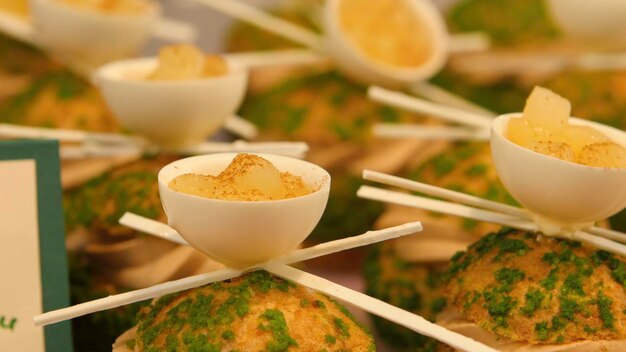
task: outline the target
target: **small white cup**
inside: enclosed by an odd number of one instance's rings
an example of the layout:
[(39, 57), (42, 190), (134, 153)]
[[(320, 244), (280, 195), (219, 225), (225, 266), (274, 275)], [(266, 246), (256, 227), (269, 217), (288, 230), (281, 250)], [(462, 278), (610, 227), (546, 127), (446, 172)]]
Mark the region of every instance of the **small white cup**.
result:
[[(414, 67), (401, 67), (379, 62), (366, 55), (345, 35), (341, 24), (339, 7), (341, 0), (328, 0), (324, 9), (325, 46), (328, 51), (333, 57), (336, 63), (343, 72), (355, 79), (364, 83), (370, 84), (374, 83), (393, 88), (402, 87), (408, 84), (429, 79), (440, 71), (447, 61), (449, 36), (445, 23), (437, 9), (430, 1), (416, 0), (409, 1), (411, 7), (428, 33), (431, 48), (431, 52), (427, 60), (421, 65)], [(367, 6), (366, 1), (362, 6)]]
[(161, 15), (161, 9), (155, 1), (145, 12), (134, 14), (102, 13), (51, 0), (29, 0), (33, 19), (33, 24), (37, 32), (37, 38), (56, 55), (78, 68), (87, 72), (107, 62), (137, 55), (149, 39), (158, 19)]
[(223, 76), (202, 78), (190, 80), (171, 81), (149, 80), (144, 79), (157, 67), (158, 62), (156, 58), (144, 58), (119, 61), (105, 65), (97, 70), (94, 77), (95, 84), (100, 88), (108, 105), (118, 119), (127, 127), (134, 132), (144, 136), (156, 144), (173, 148), (197, 145), (219, 130), (225, 120), (234, 114), (239, 107), (245, 94), (248, 78), (247, 70), (238, 65), (229, 62), (229, 72)]
[(621, 44), (626, 44), (626, 6), (626, 1), (622, 0), (548, 0), (547, 5), (548, 9), (556, 23), (567, 35), (576, 40), (584, 40), (596, 42), (621, 41)]
[(263, 262), (295, 249), (305, 240), (319, 222), (327, 203), (330, 187), (330, 175), (321, 167), (302, 160), (267, 154), (256, 154), (270, 161), (282, 172), (287, 172), (302, 177), (305, 183), (316, 189), (313, 193), (303, 196), (281, 200), (267, 201), (238, 201), (211, 199), (178, 192), (170, 189), (168, 185), (175, 177), (189, 173), (216, 175), (225, 169), (237, 154), (233, 153), (226, 153), (199, 156), (182, 159), (165, 166), (159, 173), (158, 178), (161, 199), (170, 225), (191, 245), (217, 261), (234, 268), (245, 268), (251, 265)]
[[(501, 181), (512, 196), (527, 209), (549, 224), (572, 229), (584, 228), (596, 221), (610, 217), (626, 207), (626, 169), (620, 169), (593, 167), (574, 163), (541, 154), (515, 144), (505, 137), (506, 128), (510, 119), (523, 117), (521, 113), (512, 113), (500, 116), (493, 121), (491, 137), (491, 147), (494, 164)], [(626, 148), (626, 133), (602, 124), (576, 118), (570, 118), (570, 124), (591, 127), (603, 133), (614, 142)]]

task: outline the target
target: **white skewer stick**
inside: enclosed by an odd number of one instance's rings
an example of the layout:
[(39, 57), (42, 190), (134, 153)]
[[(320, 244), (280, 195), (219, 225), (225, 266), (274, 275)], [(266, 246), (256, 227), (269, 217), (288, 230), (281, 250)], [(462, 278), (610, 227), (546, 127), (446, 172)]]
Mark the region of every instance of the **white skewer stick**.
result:
[(178, 43), (190, 43), (195, 42), (198, 36), (197, 29), (192, 25), (183, 21), (165, 18), (161, 18), (156, 24), (152, 32), (152, 35), (157, 38)]
[(127, 145), (106, 145), (106, 146), (95, 144), (86, 143), (86, 144), (75, 146), (68, 146), (62, 145), (60, 148), (60, 157), (64, 160), (71, 160), (89, 158), (116, 157), (117, 156), (139, 156), (143, 153), (143, 149), (137, 146)]
[[(626, 246), (617, 243), (609, 239), (596, 236), (586, 232), (582, 231), (577, 231), (571, 235), (571, 239), (587, 243), (592, 245), (600, 249), (616, 254), (623, 256), (626, 256)], [(559, 236), (566, 239), (567, 239), (567, 236)]]
[(137, 138), (113, 133), (95, 133), (76, 130), (58, 129), (21, 126), (3, 123), (0, 123), (0, 136), (12, 138), (25, 138), (48, 139), (55, 139), (66, 142), (73, 142), (77, 143), (90, 142), (133, 145), (140, 145), (141, 141)]
[(189, 245), (178, 233), (178, 232), (167, 225), (158, 221), (153, 220), (127, 211), (119, 220), (119, 223), (135, 230), (139, 231), (182, 245)]
[(7, 12), (0, 10), (0, 32), (1, 32), (19, 41), (27, 43), (36, 47), (41, 47), (41, 44), (37, 40), (33, 26), (25, 19)]
[(597, 227), (596, 228), (595, 226), (585, 230), (586, 232), (609, 239), (622, 243), (626, 243), (626, 234), (621, 232), (616, 231), (609, 229)]
[(468, 32), (464, 33), (459, 33), (450, 35), (448, 52), (452, 54), (486, 51), (491, 47), (491, 39), (487, 33), (483, 32)]
[(382, 123), (373, 125), (372, 130), (373, 135), (380, 138), (407, 138), (430, 139), (456, 141), (488, 141), (490, 136), (490, 131), (486, 129), (473, 129), (452, 127), (430, 126), (415, 124)]
[(208, 142), (203, 143), (197, 146), (175, 150), (177, 152), (183, 154), (205, 154), (231, 152), (247, 152), (266, 153), (289, 156), (297, 158), (303, 158), (308, 150), (308, 145), (303, 142), (268, 142), (250, 143), (243, 141), (236, 141), (232, 143)]
[(361, 186), (357, 192), (357, 196), (363, 198), (412, 207), (440, 213), (458, 216), (497, 224), (521, 229), (529, 231), (534, 231), (538, 228), (532, 221), (522, 219), (518, 217), (471, 207), (454, 203), (427, 198), (393, 191), (385, 190), (369, 186)]
[(416, 82), (407, 88), (413, 94), (420, 95), (434, 102), (447, 106), (459, 109), (462, 111), (468, 112), (489, 117), (495, 117), (497, 114), (460, 96), (455, 94), (440, 87), (432, 84), (426, 81), (419, 82)]
[(285, 20), (273, 16), (264, 11), (236, 0), (194, 0), (197, 2), (205, 5), (238, 19), (249, 23), (279, 35), (316, 50), (323, 51), (323, 45), (322, 38), (315, 33), (309, 30)]
[(231, 116), (225, 120), (223, 127), (230, 132), (248, 140), (255, 139), (258, 134), (258, 130), (256, 126), (252, 123), (238, 116)]
[[(45, 313), (34, 317), (35, 326), (47, 325), (67, 320), (88, 314), (125, 305), (179, 291), (194, 288), (214, 282), (229, 279), (240, 275), (247, 270), (241, 271), (227, 268), (222, 270), (190, 277), (161, 284), (146, 288), (112, 296)], [(389, 239), (408, 235), (422, 230), (421, 222), (413, 222), (402, 225), (391, 227), (383, 230), (371, 231), (359, 236), (330, 242), (322, 245), (321, 249), (317, 246), (296, 250), (277, 259), (286, 264), (290, 264), (297, 260), (302, 261), (315, 258), (319, 256), (341, 251)], [(262, 267), (265, 263), (251, 266), (249, 270), (256, 270)]]
[(375, 86), (371, 86), (368, 90), (368, 97), (375, 101), (393, 106), (405, 110), (417, 113), (421, 113), (440, 118), (447, 121), (466, 125), (483, 129), (490, 129), (491, 125), (493, 121), (490, 117), (473, 113), (455, 108), (431, 102), (401, 93)]
[(285, 265), (269, 265), (264, 268), (270, 272), (285, 279), (327, 294), (335, 298), (353, 305), (371, 313), (403, 326), (421, 334), (435, 339), (461, 351), (474, 352), (496, 352), (496, 350), (458, 333), (453, 332), (441, 326), (435, 324), (417, 315), (361, 293), (337, 284), (333, 282)]
[[(403, 236), (410, 233), (407, 231), (419, 232), (423, 230), (420, 222), (409, 223), (388, 228), (383, 230), (369, 231), (361, 235), (349, 237), (342, 239), (324, 243), (298, 251), (291, 252), (269, 261), (268, 263), (280, 264), (287, 263), (295, 263), (337, 252), (338, 248), (349, 249), (364, 246), (383, 241)], [(165, 224), (127, 211), (118, 222), (128, 227), (176, 243), (184, 245), (189, 245), (178, 233), (177, 231)]]
[[(368, 186), (361, 186), (357, 193), (359, 197), (412, 207), (476, 220), (494, 223), (522, 230), (535, 232), (538, 231), (537, 225), (528, 220), (517, 217), (461, 205), (454, 203), (436, 200), (407, 194), (379, 189)], [(561, 238), (571, 240), (576, 240), (590, 244), (596, 247), (619, 255), (626, 256), (626, 246), (608, 239), (597, 236), (581, 231), (577, 231), (571, 234), (558, 234), (553, 237)]]
[(575, 59), (573, 65), (580, 69), (593, 71), (608, 70), (622, 70), (626, 69), (626, 53), (612, 54), (599, 54), (589, 53), (580, 56)]
[(278, 66), (303, 65), (309, 65), (329, 62), (330, 58), (327, 56), (309, 49), (289, 49), (287, 50), (278, 50), (255, 52), (227, 54), (223, 55), (225, 59), (239, 64), (247, 68), (252, 69), (259, 67)]
[[(364, 170), (362, 175), (364, 179), (408, 190), (422, 193), (457, 203), (468, 205), (509, 215), (518, 217), (525, 220), (531, 220), (532, 216), (528, 211), (522, 208), (492, 201), (478, 197), (455, 191), (395, 176), (369, 170)], [(612, 230), (593, 226), (585, 231), (587, 232), (622, 243), (626, 243), (626, 234)]]
[(230, 279), (241, 275), (243, 271), (227, 268), (212, 272), (193, 276), (178, 280), (168, 282), (146, 288), (110, 296), (70, 307), (48, 312), (34, 317), (34, 322), (35, 326), (43, 326), (67, 320), (99, 311), (110, 309), (133, 303), (158, 297), (168, 294), (190, 289), (211, 283)]
[(369, 231), (361, 235), (349, 237), (320, 244), (305, 249), (293, 251), (274, 259), (268, 261), (268, 264), (289, 264), (299, 262), (349, 249), (360, 247), (412, 234), (423, 230), (421, 222), (411, 222), (405, 224), (387, 228), (382, 230)]
[(422, 193), (457, 203), (473, 206), (484, 209), (505, 214), (519, 217), (530, 221), (531, 217), (527, 211), (521, 208), (488, 200), (478, 197), (423, 183), (391, 175), (369, 170), (364, 170), (362, 176), (364, 179), (408, 190)]

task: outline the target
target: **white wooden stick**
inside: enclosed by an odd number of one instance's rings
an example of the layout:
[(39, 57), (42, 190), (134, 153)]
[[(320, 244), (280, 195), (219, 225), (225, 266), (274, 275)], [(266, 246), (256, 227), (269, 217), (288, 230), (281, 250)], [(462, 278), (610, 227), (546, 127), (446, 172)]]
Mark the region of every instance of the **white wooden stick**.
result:
[(179, 244), (184, 245), (189, 245), (178, 233), (178, 232), (167, 225), (158, 221), (153, 220), (127, 211), (119, 220), (119, 223), (130, 228)]
[(275, 154), (289, 156), (299, 158), (303, 158), (308, 150), (308, 145), (303, 142), (268, 142), (250, 143), (242, 141), (237, 141), (232, 143), (206, 142), (198, 146), (176, 150), (176, 152), (184, 154), (204, 154), (230, 152), (250, 152)]
[(470, 338), (435, 324), (417, 315), (361, 293), (342, 286), (333, 282), (285, 265), (269, 265), (264, 268), (275, 275), (329, 295), (335, 298), (360, 308), (370, 313), (381, 317), (417, 332), (435, 339), (461, 351), (474, 352), (495, 352), (497, 351)]
[(599, 249), (623, 256), (626, 256), (626, 246), (617, 243), (609, 239), (600, 237), (583, 231), (578, 231), (573, 233), (571, 237), (572, 239), (587, 243), (592, 245)]
[(104, 310), (110, 309), (137, 302), (184, 290), (190, 289), (211, 283), (230, 279), (241, 275), (243, 271), (227, 268), (212, 272), (202, 274), (160, 284), (146, 288), (110, 296), (70, 307), (48, 312), (34, 317), (34, 322), (35, 326), (43, 326), (67, 320), (88, 314)]
[[(36, 326), (47, 325), (103, 310), (109, 309), (136, 302), (161, 296), (167, 294), (197, 287), (218, 281), (225, 280), (241, 275), (244, 271), (256, 270), (264, 265), (264, 263), (252, 266), (247, 270), (242, 271), (229, 268), (206, 274), (198, 275), (157, 285), (147, 288), (111, 296), (62, 309), (49, 312), (36, 316), (34, 320)], [(351, 238), (329, 242), (334, 245), (327, 244), (294, 251), (279, 258), (280, 262), (290, 264), (297, 260), (305, 261), (320, 256), (388, 239), (406, 235), (421, 231), (422, 227), (421, 223), (415, 222), (407, 224), (367, 233), (360, 239)], [(148, 223), (148, 227), (153, 225)]]
[(446, 214), (469, 218), (481, 221), (489, 222), (530, 231), (535, 231), (537, 226), (531, 221), (522, 219), (518, 217), (490, 211), (475, 208), (463, 205), (423, 197), (392, 191), (380, 189), (369, 186), (361, 186), (357, 192), (358, 197), (411, 207)]
[(531, 216), (525, 209), (501, 203), (488, 200), (482, 198), (451, 190), (399, 177), (370, 170), (364, 170), (362, 176), (364, 179), (408, 190), (422, 193), (457, 203), (473, 206), (484, 209), (519, 217), (523, 219), (530, 220)]
[(483, 32), (467, 32), (465, 33), (459, 33), (450, 35), (449, 42), (448, 52), (452, 54), (486, 51), (491, 47), (491, 39), (487, 33)]
[(416, 82), (408, 87), (410, 92), (424, 97), (434, 102), (447, 106), (458, 109), (462, 111), (468, 112), (489, 117), (495, 117), (497, 114), (464, 98), (442, 88), (438, 86), (429, 83), (425, 81)]
[[(359, 197), (412, 207), (420, 209), (482, 221), (489, 222), (522, 230), (535, 232), (538, 231), (537, 225), (531, 221), (517, 217), (447, 202), (396, 192), (384, 190), (368, 186), (361, 186), (357, 193)], [(592, 245), (604, 250), (620, 255), (626, 255), (626, 246), (616, 242), (582, 231), (578, 231), (571, 234), (558, 234), (553, 236), (556, 237), (571, 240), (578, 240)]]
[(36, 47), (41, 48), (41, 43), (37, 40), (34, 29), (29, 21), (16, 15), (0, 10), (0, 32), (1, 32), (19, 41), (27, 43)]
[(421, 113), (440, 118), (447, 121), (485, 129), (489, 129), (493, 120), (490, 117), (473, 113), (448, 106), (435, 103), (395, 91), (375, 86), (371, 86), (368, 90), (368, 97), (375, 101), (387, 104), (405, 110), (417, 113)]
[(92, 142), (105, 143), (135, 145), (141, 144), (141, 140), (136, 137), (132, 137), (114, 133), (99, 133), (87, 132), (79, 130), (59, 129), (21, 126), (12, 124), (0, 123), (0, 136), (12, 138), (25, 138), (48, 139), (56, 139), (61, 141), (82, 143), (83, 142)]
[(580, 69), (594, 71), (605, 70), (603, 71), (616, 70), (622, 70), (626, 69), (626, 53), (609, 54), (593, 53), (586, 53), (588, 54), (581, 55), (575, 59), (573, 65)]
[(416, 124), (386, 123), (373, 124), (372, 131), (373, 135), (380, 138), (406, 138), (429, 139), (456, 141), (488, 141), (490, 136), (490, 131), (487, 129), (475, 129), (438, 126), (431, 126)]
[(60, 157), (64, 160), (72, 160), (90, 158), (99, 158), (121, 156), (139, 156), (143, 153), (143, 149), (139, 147), (130, 145), (102, 145), (86, 143), (84, 144), (75, 146), (71, 145), (62, 145), (60, 148)]
[(205, 5), (238, 19), (279, 35), (316, 50), (322, 51), (323, 46), (321, 37), (315, 33), (290, 22), (271, 15), (264, 11), (236, 0), (194, 0), (197, 2)]
[(256, 126), (252, 123), (238, 116), (231, 116), (225, 120), (223, 127), (230, 132), (248, 140), (255, 139), (258, 134), (258, 130)]
[(279, 50), (252, 52), (225, 54), (224, 58), (229, 61), (236, 63), (250, 69), (272, 66), (310, 65), (329, 62), (329, 57), (309, 49), (288, 49), (286, 50)]
[(595, 226), (585, 230), (586, 232), (602, 237), (618, 242), (622, 243), (626, 243), (626, 234), (621, 232), (615, 231), (610, 229), (602, 228)]
[(405, 224), (374, 231), (369, 231), (362, 235), (349, 237), (324, 243), (311, 247), (291, 252), (277, 258), (271, 260), (267, 264), (287, 264), (299, 262), (349, 249), (368, 245), (412, 234), (423, 230), (421, 222), (411, 222)]
[(160, 39), (161, 39), (177, 43), (190, 43), (195, 42), (198, 37), (197, 29), (192, 25), (186, 22), (173, 19), (160, 18), (153, 29), (152, 35)]
[[(408, 190), (422, 193), (457, 203), (468, 205), (509, 215), (518, 217), (525, 220), (532, 220), (531, 214), (525, 209), (493, 201), (451, 190), (399, 177), (370, 170), (364, 170), (362, 175), (364, 179)], [(612, 230), (594, 226), (586, 230), (586, 232), (622, 243), (626, 243), (626, 234)]]

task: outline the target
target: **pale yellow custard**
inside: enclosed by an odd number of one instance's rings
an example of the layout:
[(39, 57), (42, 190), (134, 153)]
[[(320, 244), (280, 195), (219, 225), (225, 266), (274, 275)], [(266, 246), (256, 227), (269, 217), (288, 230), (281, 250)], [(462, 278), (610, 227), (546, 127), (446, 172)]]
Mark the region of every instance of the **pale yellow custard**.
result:
[(248, 154), (238, 154), (226, 169), (216, 176), (207, 175), (189, 174), (178, 176), (169, 183), (169, 188), (175, 191), (215, 199), (249, 201), (262, 201), (287, 199), (306, 195), (312, 193), (313, 189), (304, 182), (300, 176), (296, 176), (286, 172), (281, 172), (269, 161), (259, 156)]
[(161, 48), (158, 59), (158, 65), (156, 69), (148, 75), (147, 79), (152, 80), (180, 80), (193, 79), (222, 76), (228, 74), (228, 68), (227, 64), (223, 58), (219, 56), (206, 56), (201, 50), (194, 46), (188, 45), (173, 45)]
[(342, 30), (351, 42), (355, 45), (367, 56), (376, 61), (390, 65), (404, 67), (412, 67), (421, 65), (428, 59), (432, 51), (432, 45), (426, 31), (427, 29), (420, 23), (420, 19), (412, 8), (408, 0), (342, 0), (339, 5), (340, 24)]
[(571, 108), (570, 102), (562, 97), (545, 88), (535, 87), (528, 99), (524, 109), (522, 118), (511, 118), (507, 126), (506, 135), (508, 139), (517, 144), (533, 151), (571, 162), (589, 166), (609, 168), (626, 168), (626, 149), (614, 142), (602, 133), (590, 127), (569, 124)]
[(82, 8), (104, 13), (117, 14), (132, 14), (132, 15), (144, 13), (150, 9), (152, 5), (150, 1), (146, 0), (57, 0), (55, 1)]

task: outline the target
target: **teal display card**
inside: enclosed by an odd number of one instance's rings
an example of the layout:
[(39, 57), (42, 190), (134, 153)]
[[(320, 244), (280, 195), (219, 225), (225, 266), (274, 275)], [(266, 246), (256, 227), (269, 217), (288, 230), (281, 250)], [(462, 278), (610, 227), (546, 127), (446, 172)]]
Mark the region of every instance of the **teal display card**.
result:
[(66, 254), (60, 179), (59, 145), (56, 141), (19, 140), (15, 141), (0, 141), (0, 281), (0, 351), (25, 351), (72, 352), (71, 328), (68, 321), (43, 328), (34, 326), (33, 317), (44, 312), (69, 306), (68, 264)]

